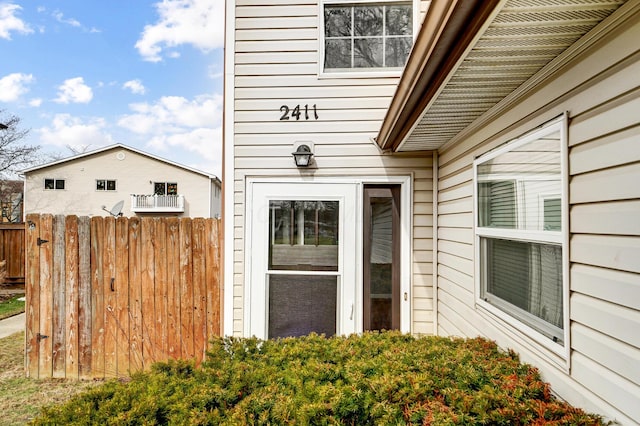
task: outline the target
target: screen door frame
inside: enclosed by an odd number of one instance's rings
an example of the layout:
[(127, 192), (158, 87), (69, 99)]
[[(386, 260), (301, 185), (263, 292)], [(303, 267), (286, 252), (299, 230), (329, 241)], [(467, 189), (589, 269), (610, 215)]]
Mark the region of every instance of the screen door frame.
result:
[[(359, 203), (357, 202), (360, 184), (353, 182), (250, 182), (247, 197), (250, 202), (247, 209), (247, 241), (245, 257), (248, 280), (245, 280), (244, 301), (244, 327), (245, 335), (266, 339), (268, 335), (269, 312), (268, 311), (269, 301), (268, 274), (284, 275), (288, 274), (303, 275), (336, 275), (337, 281), (336, 334), (342, 335), (357, 332), (360, 321), (355, 320), (361, 316), (361, 310), (357, 305), (357, 288), (362, 284), (357, 272), (360, 262), (358, 254), (362, 252), (357, 232), (354, 232), (353, 225), (358, 223)], [(337, 201), (339, 205), (338, 228), (338, 271), (291, 271), (269, 270), (269, 232), (270, 202), (275, 200), (308, 201)]]

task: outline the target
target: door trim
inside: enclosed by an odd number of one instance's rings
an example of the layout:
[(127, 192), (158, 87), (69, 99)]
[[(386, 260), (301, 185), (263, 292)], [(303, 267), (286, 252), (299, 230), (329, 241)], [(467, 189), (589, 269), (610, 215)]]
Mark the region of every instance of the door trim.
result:
[[(413, 202), (413, 172), (404, 175), (381, 176), (369, 175), (363, 176), (339, 177), (317, 176), (310, 179), (306, 177), (293, 178), (289, 177), (247, 177), (245, 181), (244, 218), (243, 261), (243, 280), (237, 284), (234, 279), (234, 297), (242, 296), (242, 313), (240, 317), (234, 316), (235, 321), (242, 320), (242, 334), (247, 337), (251, 336), (262, 337), (266, 335), (265, 331), (260, 336), (252, 331), (252, 320), (259, 320), (251, 312), (251, 303), (255, 296), (252, 290), (252, 261), (251, 254), (254, 211), (253, 206), (254, 185), (262, 183), (297, 184), (352, 184), (356, 187), (355, 200), (356, 225), (354, 246), (357, 254), (354, 268), (358, 271), (355, 275), (354, 324), (354, 332), (363, 332), (363, 293), (362, 267), (364, 254), (362, 246), (363, 236), (362, 222), (363, 212), (363, 184), (400, 184), (401, 213), (400, 242), (401, 275), (400, 282), (400, 330), (405, 333), (412, 333), (413, 302), (412, 291), (413, 274), (412, 270), (413, 224), (412, 206)], [(262, 316), (265, 330), (266, 330), (266, 320)]]

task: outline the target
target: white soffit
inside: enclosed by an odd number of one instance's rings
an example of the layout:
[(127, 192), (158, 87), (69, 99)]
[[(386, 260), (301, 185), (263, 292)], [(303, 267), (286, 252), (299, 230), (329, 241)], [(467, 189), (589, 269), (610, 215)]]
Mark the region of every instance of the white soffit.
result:
[(424, 114), (415, 128), (401, 145), (398, 151), (435, 150), (450, 140), (483, 114), (535, 74), (623, 4), (626, 0), (509, 0), (461, 63), (440, 93)]

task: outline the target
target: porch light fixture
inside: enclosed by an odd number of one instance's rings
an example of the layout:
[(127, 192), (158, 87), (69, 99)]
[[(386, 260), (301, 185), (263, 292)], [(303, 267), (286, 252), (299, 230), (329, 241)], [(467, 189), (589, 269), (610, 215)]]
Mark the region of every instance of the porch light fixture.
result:
[(313, 155), (309, 146), (305, 144), (302, 144), (297, 147), (296, 151), (292, 153), (295, 163), (297, 167), (308, 167), (311, 162), (311, 158)]

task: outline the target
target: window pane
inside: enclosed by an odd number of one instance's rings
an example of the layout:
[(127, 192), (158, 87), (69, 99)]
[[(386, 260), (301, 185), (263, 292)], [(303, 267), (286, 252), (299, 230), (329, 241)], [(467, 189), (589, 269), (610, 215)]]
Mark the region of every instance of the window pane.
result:
[(154, 183), (154, 195), (166, 195), (166, 184), (163, 182), (158, 182)]
[(386, 38), (385, 65), (387, 67), (402, 67), (404, 66), (410, 52), (412, 45), (412, 37), (400, 37), (398, 38)]
[(55, 181), (55, 189), (65, 189), (65, 180), (60, 179)]
[(116, 181), (114, 180), (108, 180), (107, 183), (107, 190), (114, 191), (116, 190)]
[(480, 227), (489, 227), (509, 229), (513, 229), (517, 227), (516, 218), (515, 181), (493, 181), (489, 182), (480, 182), (478, 186), (479, 220)]
[(363, 7), (354, 7), (354, 36), (381, 36), (383, 33), (383, 6), (363, 6)]
[(351, 68), (351, 39), (333, 39), (325, 41), (325, 68)]
[(325, 25), (324, 31), (325, 39), (325, 56), (324, 63), (325, 69), (368, 68), (399, 68), (404, 66), (413, 42), (413, 28), (412, 15), (413, 11), (411, 3), (395, 3), (389, 4), (338, 6), (326, 6), (324, 11)]
[(269, 269), (278, 270), (338, 271), (338, 239), (339, 203), (335, 201), (278, 201), (270, 201), (270, 224)]
[(383, 38), (368, 38), (366, 39), (354, 39), (354, 67), (358, 68), (383, 67)]
[(352, 22), (351, 17), (352, 7), (343, 7), (327, 6), (324, 13), (325, 25), (325, 37), (350, 37), (352, 34), (351, 24)]
[[(487, 238), (481, 238), (481, 256), (484, 273), (482, 277), (482, 286), (483, 298), (489, 302), (498, 305), (542, 333), (562, 340), (562, 333), (558, 331), (563, 328), (562, 252), (561, 246)], [(518, 309), (508, 309), (509, 304)]]
[(411, 5), (399, 5), (397, 6), (388, 6), (386, 9), (386, 28), (385, 35), (412, 35), (412, 13)]
[(104, 191), (105, 189), (105, 181), (103, 180), (97, 180), (96, 183), (96, 190), (100, 191)]
[(561, 188), (560, 133), (556, 132), (518, 147), (479, 164), (477, 168), (478, 178), (478, 222), (481, 227), (487, 227), (539, 231), (560, 231), (560, 212), (556, 209), (557, 221), (554, 228), (545, 226), (545, 198), (560, 198)]
[(45, 179), (45, 183), (44, 185), (45, 189), (54, 189), (54, 180), (52, 179)]
[(167, 195), (176, 195), (178, 194), (177, 183), (167, 183)]
[(279, 275), (268, 275), (269, 293), (268, 338), (304, 336), (312, 332), (329, 336), (336, 334), (337, 284), (337, 276)]
[(561, 202), (560, 198), (549, 198), (544, 200), (544, 223), (543, 230), (560, 231), (561, 229)]

